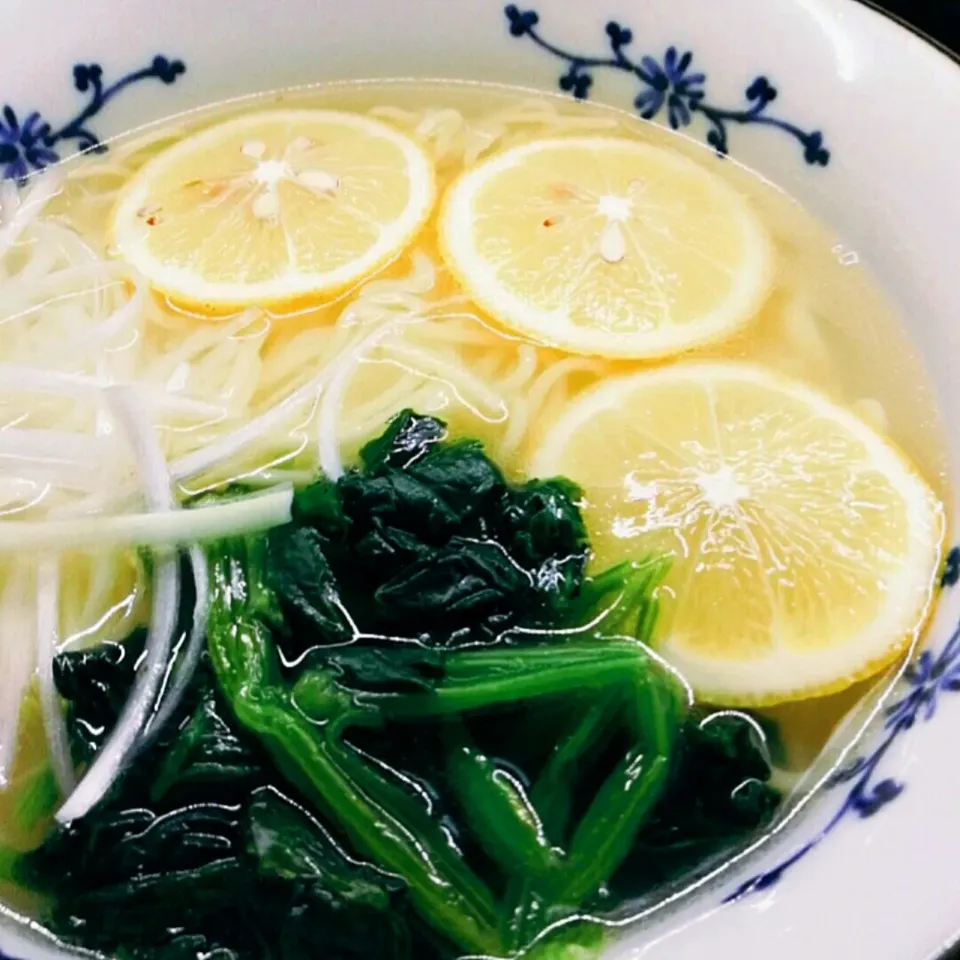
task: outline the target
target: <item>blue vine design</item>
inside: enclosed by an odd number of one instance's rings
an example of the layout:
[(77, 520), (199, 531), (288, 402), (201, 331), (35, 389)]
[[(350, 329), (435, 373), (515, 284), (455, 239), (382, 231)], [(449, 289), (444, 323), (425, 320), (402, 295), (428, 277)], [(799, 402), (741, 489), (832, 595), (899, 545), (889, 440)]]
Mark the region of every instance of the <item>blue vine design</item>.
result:
[(722, 108), (707, 101), (705, 86), (708, 77), (702, 72), (693, 72), (693, 53), (670, 46), (660, 61), (646, 54), (638, 60), (631, 59), (625, 49), (634, 41), (633, 32), (616, 21), (609, 21), (605, 27), (611, 55), (595, 57), (572, 53), (544, 39), (538, 30), (539, 16), (535, 10), (522, 10), (512, 3), (504, 8), (511, 36), (518, 38), (526, 37), (543, 50), (569, 65), (558, 81), (560, 89), (581, 100), (588, 98), (595, 69), (610, 69), (633, 74), (642, 85), (632, 104), (643, 119), (652, 120), (666, 109), (668, 122), (674, 130), (689, 126), (696, 114), (702, 116), (708, 124), (706, 140), (721, 156), (729, 152), (728, 125), (763, 125), (775, 128), (795, 138), (803, 149), (803, 157), (808, 164), (827, 167), (831, 153), (824, 147), (824, 135), (820, 130), (807, 131), (767, 112), (779, 93), (765, 76), (757, 76), (745, 90), (747, 105), (738, 109)]
[[(912, 729), (918, 720), (927, 722), (934, 718), (942, 693), (960, 691), (960, 624), (937, 656), (927, 649), (905, 670), (904, 679), (908, 688), (904, 696), (886, 709), (882, 739), (872, 752), (858, 757), (835, 774), (827, 783), (827, 790), (850, 784), (843, 802), (833, 816), (822, 829), (779, 864), (746, 880), (724, 899), (725, 904), (739, 900), (748, 895), (766, 890), (777, 884), (787, 871), (825, 840), (839, 824), (853, 814), (863, 819), (873, 816), (902, 794), (907, 785), (890, 777), (878, 779), (884, 757), (902, 734)], [(940, 585), (945, 588), (954, 587), (960, 579), (960, 547), (955, 547), (947, 554)]]
[(146, 80), (156, 79), (166, 85), (172, 85), (187, 69), (182, 61), (157, 55), (147, 67), (127, 74), (112, 84), (105, 86), (102, 67), (98, 64), (76, 64), (73, 69), (73, 85), (78, 92), (87, 96), (87, 102), (72, 119), (55, 129), (36, 111), (30, 113), (21, 121), (13, 107), (7, 103), (0, 112), (0, 179), (12, 179), (22, 182), (31, 174), (59, 161), (62, 157), (58, 148), (69, 143), (81, 152), (104, 152), (107, 148), (88, 124), (115, 96), (128, 87)]

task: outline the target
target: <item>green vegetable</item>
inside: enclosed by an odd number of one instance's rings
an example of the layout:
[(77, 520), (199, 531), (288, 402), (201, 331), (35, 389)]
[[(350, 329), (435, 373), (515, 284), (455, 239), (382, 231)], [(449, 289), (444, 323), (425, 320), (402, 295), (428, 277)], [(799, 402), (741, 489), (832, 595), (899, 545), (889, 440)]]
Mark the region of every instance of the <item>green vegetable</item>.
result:
[[(471, 441), (442, 442), (447, 429), (438, 421), (406, 412), (360, 453), (366, 469), (349, 473), (334, 487), (323, 479), (295, 495), (294, 521), (310, 531), (314, 548), (271, 570), (270, 580), (287, 611), (298, 608), (293, 584), (321, 551), (336, 573), (340, 596), (361, 633), (410, 637), (412, 624), (423, 645), (457, 646), (495, 642), (512, 627), (554, 627), (583, 586), (589, 540), (577, 505), (579, 490), (566, 480), (538, 481), (512, 488), (479, 445)], [(270, 541), (290, 535), (276, 530)], [(298, 545), (307, 547), (303, 533)]]
[(345, 853), (322, 827), (282, 796), (265, 792), (250, 804), (248, 811), (249, 837), (248, 850), (254, 856), (261, 876), (286, 881), (308, 881), (331, 904), (354, 904), (385, 912), (390, 908), (393, 895), (403, 889), (403, 882), (363, 864), (352, 864)]
[[(399, 897), (404, 881), (350, 858), (323, 827), (290, 801), (266, 754), (227, 719), (207, 667), (196, 678), (193, 710), (181, 719), (178, 731), (139, 758), (109, 802), (79, 822), (53, 836), (40, 850), (15, 862), (18, 879), (54, 895), (56, 903), (51, 925), (85, 945), (131, 957), (185, 958), (208, 953), (251, 960), (277, 956), (283, 960), (312, 960), (315, 956), (366, 958), (362, 944), (371, 944), (378, 956), (408, 960), (418, 955)], [(89, 657), (72, 665), (77, 679), (87, 670), (90, 681), (100, 667)]]
[(345, 724), (326, 723), (327, 735), (297, 709), (283, 681), (268, 627), (255, 614), (267, 592), (256, 546), (239, 554), (243, 548), (235, 544), (236, 554), (222, 556), (213, 566), (214, 594), (208, 625), (210, 656), (221, 688), (242, 727), (258, 736), (281, 772), (343, 830), (360, 852), (406, 880), (410, 899), (443, 932), (472, 952), (495, 952), (498, 945), (489, 938), (489, 927), (496, 913), (490, 893), (470, 875), (446, 841), (438, 825), (418, 815), (416, 832), (394, 815), (388, 806), (377, 802), (379, 796), (391, 797), (389, 784), (381, 784), (373, 771), (359, 771), (360, 761), (338, 747), (334, 737)]
[(711, 714), (697, 709), (684, 725), (672, 780), (660, 807), (656, 810), (614, 880), (614, 888), (621, 896), (637, 896), (688, 871), (709, 868), (738, 838), (765, 826), (773, 817), (782, 797), (768, 782), (770, 769), (761, 727), (749, 716), (729, 710)]
[(544, 881), (562, 871), (562, 849), (553, 846), (545, 831), (538, 811), (533, 805), (521, 780), (504, 764), (485, 756), (470, 740), (464, 730), (449, 734), (450, 758), (448, 764), (450, 778), (463, 811), (485, 852), (506, 872), (513, 873), (519, 870), (528, 876)]
[(324, 552), (324, 543), (319, 533), (313, 528), (288, 526), (273, 532), (269, 540), (270, 560), (269, 569), (275, 572), (269, 580), (285, 607), (293, 629), (300, 627), (309, 635), (315, 635), (330, 643), (346, 642), (353, 638), (353, 629), (346, 612), (342, 607), (334, 576)]
[(20, 855), (18, 851), (12, 850), (0, 845), (0, 881), (5, 881), (11, 879), (14, 875)]
[[(574, 960), (596, 955), (605, 937), (603, 923), (583, 920), (694, 867), (770, 817), (779, 797), (765, 783), (770, 767), (749, 718), (689, 711), (681, 690), (645, 649), (658, 613), (654, 592), (666, 568), (656, 559), (621, 565), (592, 578), (585, 575), (589, 546), (574, 485), (560, 478), (512, 487), (476, 442), (449, 440), (442, 422), (405, 412), (361, 452), (361, 467), (334, 483), (321, 478), (295, 496), (292, 523), (263, 536), (213, 546), (206, 657), (175, 723), (141, 754), (105, 803), (14, 866), (21, 877), (54, 897), (53, 929), (70, 940), (137, 960), (184, 960), (204, 955), (243, 960), (344, 960), (375, 956), (395, 960), (451, 960), (464, 954)], [(112, 726), (131, 684), (139, 638), (58, 660), (56, 674), (78, 756), (86, 761)]]
[(444, 423), (436, 418), (418, 416), (409, 411), (405, 411), (391, 421), (381, 436), (369, 442), (360, 452), (360, 457), (366, 472), (374, 472), (385, 467), (405, 468), (414, 463), (447, 438), (447, 431)]
[(246, 783), (255, 785), (263, 780), (263, 759), (253, 747), (244, 742), (233, 730), (211, 684), (208, 679), (202, 686), (198, 702), (192, 714), (171, 744), (163, 752), (149, 786), (150, 798), (158, 802), (175, 788), (182, 790), (199, 786), (215, 788), (222, 784), (232, 789)]
[(625, 837), (633, 839), (661, 796), (666, 783), (671, 753), (677, 734), (675, 705), (671, 700), (674, 691), (665, 690), (662, 679), (647, 671), (640, 679), (634, 696), (626, 703), (626, 712), (631, 721), (634, 743), (609, 777), (601, 786), (575, 831), (570, 845), (568, 868), (564, 877), (548, 894), (561, 903), (580, 903), (609, 880), (629, 851), (631, 844), (623, 842)]
[(37, 754), (35, 745), (43, 742), (43, 720), (37, 687), (34, 683), (28, 689), (20, 705), (18, 724), (18, 744), (7, 772), (7, 781), (0, 789), (0, 859), (5, 851), (23, 851), (31, 849), (40, 843), (49, 827), (59, 801), (59, 790), (47, 756), (43, 753)]
[(58, 656), (54, 664), (54, 678), (57, 689), (69, 705), (67, 718), (75, 764), (86, 764), (102, 745), (119, 715), (134, 677), (136, 664), (142, 652), (146, 635), (146, 630), (138, 630), (123, 643), (104, 642), (94, 649)]

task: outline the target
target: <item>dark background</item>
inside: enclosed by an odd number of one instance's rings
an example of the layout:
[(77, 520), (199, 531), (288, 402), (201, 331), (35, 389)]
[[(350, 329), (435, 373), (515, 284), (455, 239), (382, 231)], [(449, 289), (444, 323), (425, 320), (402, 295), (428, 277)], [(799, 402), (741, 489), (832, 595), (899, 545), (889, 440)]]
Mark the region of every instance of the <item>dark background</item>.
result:
[(876, 6), (885, 8), (899, 17), (911, 23), (940, 42), (960, 53), (960, 0), (874, 0)]

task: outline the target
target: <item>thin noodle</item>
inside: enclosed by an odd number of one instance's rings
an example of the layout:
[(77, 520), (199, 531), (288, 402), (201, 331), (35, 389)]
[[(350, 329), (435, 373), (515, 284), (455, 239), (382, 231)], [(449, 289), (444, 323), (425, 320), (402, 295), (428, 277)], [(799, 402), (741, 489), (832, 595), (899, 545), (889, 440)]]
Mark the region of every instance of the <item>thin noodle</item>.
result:
[[(480, 417), (489, 422), (499, 422), (507, 417), (507, 413), (503, 398), (467, 369), (448, 360), (442, 355), (400, 343), (392, 345), (392, 350), (400, 356), (401, 362), (406, 361), (414, 372), (422, 372), (446, 381), (451, 385), (462, 402)], [(478, 407), (487, 407), (491, 412), (488, 417), (479, 411)], [(474, 398), (472, 402), (467, 399), (468, 394)]]
[(30, 186), (22, 196), (17, 196), (15, 186), (10, 180), (4, 181), (0, 207), (2, 222), (0, 226), (0, 257), (5, 256), (27, 228), (40, 214), (44, 208), (60, 190), (62, 181), (59, 173), (47, 172), (33, 180)]
[(578, 357), (571, 357), (556, 362), (546, 369), (534, 382), (526, 395), (531, 417), (535, 417), (550, 395), (552, 390), (566, 378), (578, 373), (601, 373), (604, 368), (602, 362)]
[(522, 390), (534, 375), (538, 366), (539, 356), (537, 349), (529, 344), (523, 344), (518, 348), (515, 369), (497, 385), (504, 393)]

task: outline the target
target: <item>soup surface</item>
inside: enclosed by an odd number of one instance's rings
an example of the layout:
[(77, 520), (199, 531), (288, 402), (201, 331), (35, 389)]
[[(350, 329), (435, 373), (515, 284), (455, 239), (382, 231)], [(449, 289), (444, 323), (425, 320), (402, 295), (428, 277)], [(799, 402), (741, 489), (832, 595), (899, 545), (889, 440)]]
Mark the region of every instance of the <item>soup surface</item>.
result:
[(9, 907), (71, 943), (125, 959), (579, 957), (599, 954), (617, 923), (700, 879), (761, 837), (830, 762), (824, 746), (851, 711), (882, 688), (922, 632), (935, 594), (945, 533), (946, 463), (938, 414), (917, 353), (860, 258), (768, 181), (680, 136), (609, 109), (492, 86), (373, 82), (276, 93), (174, 119), (115, 140), (105, 155), (78, 158), (23, 185), (0, 184), (0, 894)]

